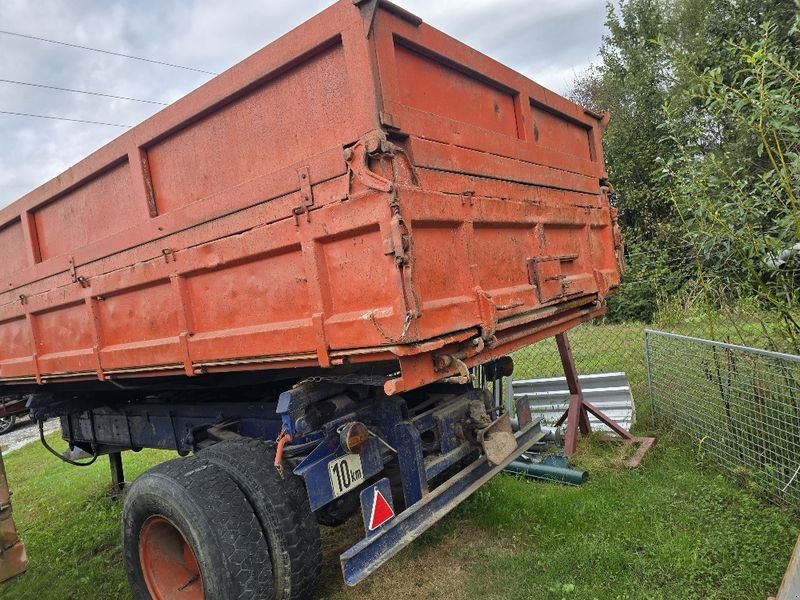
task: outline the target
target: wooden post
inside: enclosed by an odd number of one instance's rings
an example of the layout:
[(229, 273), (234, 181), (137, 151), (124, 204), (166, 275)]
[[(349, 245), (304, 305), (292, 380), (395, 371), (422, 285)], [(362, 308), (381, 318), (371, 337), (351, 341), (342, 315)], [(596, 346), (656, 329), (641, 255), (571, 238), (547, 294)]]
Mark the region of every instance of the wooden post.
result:
[(18, 537), (12, 514), (9, 489), (2, 457), (2, 452), (0, 452), (0, 583), (23, 573), (27, 570), (27, 558), (23, 542)]

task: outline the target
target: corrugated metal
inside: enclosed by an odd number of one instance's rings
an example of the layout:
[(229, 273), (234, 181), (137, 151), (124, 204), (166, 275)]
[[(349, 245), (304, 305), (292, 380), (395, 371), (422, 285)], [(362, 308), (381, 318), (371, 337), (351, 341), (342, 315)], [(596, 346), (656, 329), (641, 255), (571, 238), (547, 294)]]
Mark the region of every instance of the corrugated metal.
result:
[[(579, 379), (586, 400), (598, 408), (625, 429), (629, 429), (635, 420), (633, 400), (627, 376), (622, 372), (582, 375)], [(515, 400), (521, 397), (527, 398), (533, 414), (543, 418), (543, 425), (552, 427), (568, 407), (570, 395), (565, 377), (545, 378), (512, 381)], [(608, 427), (602, 424), (590, 414), (590, 422), (593, 429), (609, 431)]]

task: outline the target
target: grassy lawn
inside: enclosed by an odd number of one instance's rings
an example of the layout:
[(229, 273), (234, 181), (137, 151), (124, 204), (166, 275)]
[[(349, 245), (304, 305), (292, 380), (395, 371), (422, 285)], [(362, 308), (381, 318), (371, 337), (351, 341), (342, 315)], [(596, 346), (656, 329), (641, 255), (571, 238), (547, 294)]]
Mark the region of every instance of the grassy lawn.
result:
[[(337, 599), (418, 598), (465, 599), (478, 597), (520, 599), (689, 599), (763, 600), (777, 589), (798, 532), (797, 522), (786, 512), (764, 506), (724, 478), (698, 464), (693, 451), (663, 436), (641, 469), (632, 471), (617, 467), (608, 455), (616, 451), (590, 441), (582, 449), (582, 465), (592, 472), (588, 485), (567, 487), (500, 476), (360, 586), (353, 589), (344, 588), (338, 570), (338, 554), (362, 535), (358, 519), (336, 530), (324, 530), (325, 557), (319, 597)], [(29, 573), (0, 588), (0, 599), (124, 599), (130, 597), (120, 562), (119, 537), (120, 503), (106, 498), (109, 475), (106, 461), (84, 469), (66, 466), (35, 443), (5, 457), (14, 497), (14, 514), (31, 558)], [(171, 454), (161, 452), (126, 453), (126, 470), (129, 480)]]

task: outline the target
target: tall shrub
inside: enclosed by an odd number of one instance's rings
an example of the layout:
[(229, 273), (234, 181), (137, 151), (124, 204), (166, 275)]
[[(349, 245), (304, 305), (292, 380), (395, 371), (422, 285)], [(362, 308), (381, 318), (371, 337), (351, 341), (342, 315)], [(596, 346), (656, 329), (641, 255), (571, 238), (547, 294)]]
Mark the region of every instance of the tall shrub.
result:
[[(674, 100), (666, 104), (666, 130), (681, 152), (664, 161), (662, 184), (669, 187), (687, 239), (695, 251), (697, 278), (708, 283), (710, 295), (720, 286), (742, 297), (753, 298), (779, 318), (780, 330), (776, 345), (800, 352), (800, 158), (800, 65), (784, 44), (776, 43), (774, 25), (763, 25), (761, 39), (754, 43), (727, 43), (728, 63), (737, 67), (733, 74), (724, 75), (720, 66), (693, 73), (693, 80)], [(693, 119), (686, 121), (687, 107), (691, 107)]]

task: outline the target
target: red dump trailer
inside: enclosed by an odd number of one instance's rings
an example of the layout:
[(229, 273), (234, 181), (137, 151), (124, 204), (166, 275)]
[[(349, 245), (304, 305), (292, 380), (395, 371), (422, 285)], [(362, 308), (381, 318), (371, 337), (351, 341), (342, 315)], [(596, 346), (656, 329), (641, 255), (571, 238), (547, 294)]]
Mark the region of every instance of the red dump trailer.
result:
[(342, 0), (0, 212), (0, 396), (27, 396), (34, 419), (60, 418), (64, 440), (96, 457), (107, 453), (119, 467), (119, 452), (155, 446), (194, 456), (166, 463), (137, 479), (126, 496), (123, 524), (125, 564), (134, 590), (143, 597), (304, 598), (311, 595), (319, 564), (318, 522), (336, 524), (362, 507), (367, 537), (341, 557), (346, 582), (357, 583), (541, 437), (538, 423), (520, 406), (515, 425), (485, 390), (485, 384), (511, 371), (509, 353), (604, 313), (604, 298), (619, 285), (621, 245), (600, 143), (607, 117), (589, 112), (425, 24), (395, 4), (373, 0)]

